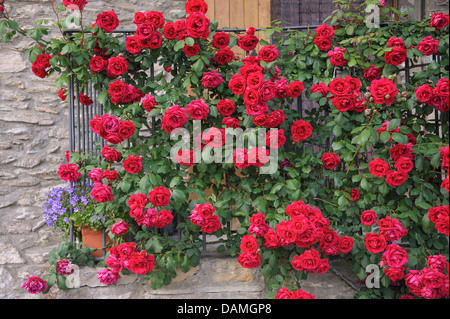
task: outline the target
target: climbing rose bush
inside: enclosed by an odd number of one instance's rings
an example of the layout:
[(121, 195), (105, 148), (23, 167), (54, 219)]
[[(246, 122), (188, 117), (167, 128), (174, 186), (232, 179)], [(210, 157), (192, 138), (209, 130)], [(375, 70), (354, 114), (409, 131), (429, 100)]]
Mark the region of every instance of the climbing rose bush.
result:
[[(120, 18), (106, 7), (89, 26), (71, 36), (48, 43), (41, 28), (29, 33), (37, 44), (28, 50), (33, 73), (41, 79), (56, 73), (60, 99), (67, 103), (73, 93), (67, 86), (75, 73), (81, 90), (92, 80), (98, 90), (96, 95), (81, 94), (74, 97), (83, 107), (90, 108), (95, 101), (103, 105), (104, 114), (94, 114), (89, 123), (91, 131), (101, 143), (98, 158), (93, 158), (81, 150), (70, 150), (69, 162), (56, 169), (62, 180), (74, 183), (86, 178), (93, 183), (91, 196), (97, 203), (97, 213), (106, 216), (105, 228), (112, 242), (98, 275), (100, 283), (112, 285), (129, 271), (146, 277), (154, 289), (170, 284), (178, 268), (185, 272), (200, 263), (204, 235), (216, 237), (218, 245), (217, 252), (231, 255), (246, 269), (261, 268), (271, 298), (280, 299), (314, 299), (313, 295), (302, 290), (300, 282), (310, 274), (326, 274), (335, 258), (348, 258), (353, 264), (353, 271), (360, 280), (358, 298), (448, 298), (448, 93), (448, 15), (437, 13), (422, 22), (407, 20), (407, 15), (390, 8), (382, 9), (383, 19), (388, 25), (370, 29), (361, 14), (345, 14), (339, 3), (334, 14), (315, 30), (286, 32), (284, 37), (277, 36), (283, 29), (276, 23), (265, 31), (265, 38), (257, 37), (255, 28), (251, 26), (238, 35), (217, 30), (218, 22), (207, 19), (208, 6), (203, 0), (188, 0), (185, 12), (175, 21), (168, 20), (161, 11), (137, 12), (134, 17), (135, 33), (125, 37), (111, 33), (120, 27)], [(49, 280), (32, 277), (22, 286), (30, 292), (47, 292), (50, 287), (65, 278), (48, 275)], [(365, 284), (369, 264), (379, 267), (381, 289), (371, 289)], [(244, 138), (247, 144), (239, 142), (239, 129), (264, 129), (260, 135)], [(84, 10), (88, 1), (62, 1), (67, 10)], [(16, 24), (4, 19), (2, 24), (11, 31), (7, 37), (23, 33)], [(52, 261), (63, 266), (63, 249)], [(403, 22), (388, 21), (392, 13), (397, 13)], [(189, 137), (173, 152), (181, 135)], [(268, 175), (261, 170), (271, 165), (276, 168)], [(251, 146), (247, 140), (262, 140)]]

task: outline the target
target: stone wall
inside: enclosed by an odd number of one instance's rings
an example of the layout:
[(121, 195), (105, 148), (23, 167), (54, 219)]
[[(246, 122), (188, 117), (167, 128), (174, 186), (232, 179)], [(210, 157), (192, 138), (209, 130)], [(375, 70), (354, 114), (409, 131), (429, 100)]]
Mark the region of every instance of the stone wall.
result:
[[(53, 234), (44, 222), (42, 204), (47, 190), (61, 184), (56, 168), (64, 162), (65, 151), (68, 147), (68, 108), (58, 97), (53, 78), (43, 80), (36, 77), (31, 71), (31, 65), (24, 54), (31, 42), (22, 38), (16, 38), (10, 43), (0, 45), (0, 298), (36, 298), (19, 287), (28, 275), (38, 275), (47, 266), (46, 259), (48, 252), (59, 244), (59, 238)], [(122, 278), (117, 286), (105, 288), (97, 282), (95, 269), (85, 268), (81, 270), (81, 289), (55, 293), (57, 298), (106, 298), (111, 297), (136, 298), (167, 298), (171, 297), (224, 298), (263, 298), (265, 294), (263, 282), (258, 271), (248, 271), (237, 266), (235, 258), (215, 258), (210, 256), (205, 258), (199, 266), (187, 274), (183, 274), (169, 287), (156, 292), (152, 291), (149, 284), (136, 277)], [(152, 0), (92, 1), (86, 7), (85, 21), (94, 22), (97, 13), (112, 9), (117, 13), (121, 21), (119, 29), (134, 28), (132, 21), (135, 12), (155, 10), (163, 12), (166, 17), (173, 19), (184, 9), (185, 0)], [(33, 25), (33, 21), (44, 18), (54, 19), (49, 0), (11, 0), (5, 2), (10, 15), (26, 28)], [(351, 298), (354, 292), (336, 273), (331, 272), (325, 276), (311, 278), (305, 285), (306, 289), (322, 298)], [(426, 7), (427, 13), (438, 11), (447, 11), (448, 0), (429, 0)], [(414, 0), (405, 0), (412, 4)], [(51, 36), (60, 36), (57, 32)]]

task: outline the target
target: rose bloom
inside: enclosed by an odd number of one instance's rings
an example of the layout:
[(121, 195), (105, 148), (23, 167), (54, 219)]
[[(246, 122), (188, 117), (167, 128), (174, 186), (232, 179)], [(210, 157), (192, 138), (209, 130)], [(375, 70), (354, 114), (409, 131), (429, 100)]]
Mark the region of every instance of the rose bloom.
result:
[(188, 119), (187, 117), (186, 110), (177, 105), (173, 105), (175, 106), (170, 107), (165, 113), (162, 120), (162, 127), (167, 133), (171, 133), (175, 128), (183, 127), (185, 123), (186, 123)]
[(145, 250), (144, 250), (139, 253), (136, 252), (131, 255), (125, 262), (125, 267), (129, 270), (139, 275), (144, 275), (148, 273), (153, 270), (155, 263), (155, 259), (153, 255), (148, 255)]
[(128, 36), (126, 39), (126, 51), (132, 54), (140, 54), (142, 50), (142, 47), (141, 47), (137, 38), (138, 37), (132, 36)]
[(120, 138), (124, 140), (127, 139), (131, 138), (134, 134), (136, 130), (136, 128), (133, 122), (131, 121), (121, 121), (118, 128), (117, 132)]
[(399, 171), (389, 170), (386, 176), (386, 183), (393, 187), (402, 185), (407, 179), (408, 177), (408, 173), (403, 171)]
[(384, 251), (387, 245), (385, 238), (385, 237), (380, 234), (373, 233), (369, 233), (365, 235), (365, 246), (368, 251), (372, 253), (378, 253)]
[(430, 85), (424, 84), (423, 84), (416, 89), (415, 93), (418, 100), (419, 101), (424, 103), (428, 103), (430, 101), (434, 94), (434, 89), (429, 86)]
[(345, 59), (343, 55), (347, 50), (344, 47), (344, 49), (337, 47), (335, 47), (334, 50), (328, 51), (327, 56), (330, 57), (330, 63), (335, 66), (343, 66), (347, 65), (348, 61), (348, 60)]
[(264, 237), (263, 246), (268, 249), (276, 249), (280, 247), (280, 241), (277, 234), (276, 233), (271, 227), (264, 235)]
[(366, 210), (368, 211), (364, 211), (361, 216), (361, 223), (367, 226), (373, 226), (376, 222), (378, 217), (376, 213), (372, 210)]
[(149, 194), (149, 201), (156, 207), (161, 207), (169, 205), (170, 201), (171, 194), (170, 190), (165, 188), (166, 187), (160, 186), (162, 187), (155, 187)]
[(382, 68), (377, 68), (373, 65), (369, 66), (371, 67), (365, 69), (364, 72), (364, 77), (366, 80), (372, 82), (370, 81), (376, 80), (380, 78), (382, 72)]
[(214, 61), (219, 65), (225, 65), (229, 63), (234, 60), (235, 56), (234, 52), (230, 49), (228, 47), (224, 47), (226, 48), (221, 49), (215, 54)]
[(261, 237), (265, 235), (268, 231), (269, 230), (269, 226), (265, 220), (266, 216), (262, 213), (256, 213), (251, 216), (249, 220), (250, 224), (248, 231), (251, 234), (255, 234), (257, 238), (258, 237)]
[(75, 266), (68, 261), (66, 260), (58, 260), (57, 263), (57, 273), (58, 273), (64, 276), (65, 275), (69, 275), (73, 273), (74, 271), (73, 266)]
[(301, 94), (305, 88), (302, 82), (300, 81), (294, 81), (289, 84), (286, 92), (288, 97), (292, 98), (296, 98), (301, 95)]
[(200, 38), (204, 40), (208, 39), (209, 33), (210, 22), (209, 20), (203, 13), (199, 12), (195, 12), (191, 14), (186, 18), (186, 29), (188, 33), (189, 36), (193, 38)]
[(123, 161), (123, 166), (126, 171), (131, 174), (137, 174), (141, 172), (142, 168), (142, 159), (140, 156), (130, 155), (129, 155), (126, 160)]
[(100, 183), (94, 183), (94, 187), (91, 192), (91, 194), (96, 201), (104, 203), (109, 201), (112, 202), (113, 200), (112, 188), (107, 186)]
[(446, 14), (442, 12), (438, 13), (433, 13), (433, 14), (431, 18), (429, 26), (434, 28), (439, 31), (440, 30), (446, 26), (449, 25), (449, 14)]
[(329, 91), (328, 85), (327, 87), (323, 82), (320, 82), (320, 83), (312, 85), (311, 89), (311, 93), (321, 93), (323, 97), (326, 97)]
[(128, 63), (120, 54), (119, 56), (110, 58), (108, 61), (107, 72), (108, 77), (112, 78), (113, 79), (117, 78), (122, 75), (127, 71), (128, 71)]
[(449, 191), (449, 179), (450, 175), (448, 175), (444, 180), (441, 185), (441, 188), (444, 188), (448, 193)]
[(192, 119), (197, 120), (205, 120), (207, 117), (209, 113), (209, 109), (210, 109), (206, 103), (203, 100), (199, 99), (200, 100), (195, 100), (186, 106), (186, 110), (189, 115), (190, 115)]
[(350, 201), (354, 202), (358, 200), (360, 196), (360, 194), (358, 190), (356, 189), (351, 189), (351, 192), (347, 192), (347, 190), (346, 193), (348, 193), (351, 197), (351, 199), (350, 199), (346, 197), (348, 201)]
[(115, 30), (119, 25), (119, 20), (117, 14), (113, 11), (107, 11), (97, 15), (97, 19), (96, 22), (97, 26), (101, 28), (106, 32), (111, 32)]
[(292, 261), (291, 264), (294, 269), (298, 271), (304, 271), (310, 273), (314, 273), (318, 266), (320, 262), (320, 254), (316, 249), (312, 248), (310, 249), (312, 250), (306, 250), (303, 254), (294, 256)]
[(254, 49), (255, 49), (259, 42), (259, 40), (256, 36), (247, 34), (248, 35), (238, 35), (237, 38), (237, 43), (239, 47), (243, 50), (248, 52), (253, 50)]
[(274, 45), (269, 45), (261, 48), (258, 54), (258, 58), (267, 63), (269, 63), (275, 61), (278, 57), (278, 51), (275, 47)]
[(252, 235), (245, 235), (241, 240), (240, 248), (243, 253), (253, 253), (257, 252), (258, 248), (258, 243), (256, 237)]
[(215, 48), (220, 49), (227, 47), (230, 43), (230, 39), (229, 35), (225, 32), (221, 31), (214, 34), (212, 44)]
[(405, 61), (407, 57), (407, 50), (403, 48), (396, 46), (397, 47), (393, 47), (391, 51), (386, 52), (384, 56), (385, 62), (387, 64), (397, 66), (405, 62)]
[(175, 27), (175, 23), (171, 22), (167, 22), (163, 29), (163, 33), (164, 37), (168, 40), (172, 40), (176, 39), (178, 34), (176, 29)]
[(378, 158), (374, 160), (372, 160), (369, 164), (369, 172), (373, 175), (377, 177), (382, 177), (386, 176), (389, 170), (389, 164), (384, 161), (384, 160)]
[(407, 173), (411, 171), (414, 167), (414, 163), (412, 162), (411, 158), (407, 157), (402, 157), (398, 159), (395, 164), (395, 168), (399, 171), (402, 171)]
[(333, 169), (339, 165), (340, 163), (340, 159), (338, 155), (333, 153), (324, 153), (321, 159), (323, 164), (326, 169)]
[(111, 285), (116, 283), (119, 278), (120, 280), (120, 275), (116, 272), (111, 271), (113, 270), (107, 269), (102, 269), (97, 272), (97, 277), (101, 283), (107, 286)]
[(112, 234), (117, 235), (115, 236), (120, 236), (124, 234), (128, 231), (129, 227), (129, 224), (121, 220), (120, 221), (116, 223), (112, 226), (110, 230)]
[(334, 78), (330, 83), (328, 87), (329, 87), (329, 91), (335, 96), (345, 96), (351, 93), (352, 93), (352, 86), (348, 78), (347, 79), (339, 78)]
[(403, 39), (392, 36), (388, 41), (388, 47), (396, 47), (406, 49), (405, 43), (404, 43)]
[(396, 161), (403, 157), (410, 157), (413, 151), (412, 150), (412, 145), (413, 144), (409, 143), (405, 145), (402, 144), (398, 144), (390, 149), (390, 153), (393, 160)]
[(292, 126), (291, 127), (291, 133), (292, 139), (295, 143), (299, 143), (300, 141), (304, 141), (312, 135), (312, 125), (304, 120), (300, 119), (300, 120), (294, 122)]
[(190, 150), (179, 150), (176, 157), (175, 158), (176, 162), (183, 166), (187, 166), (185, 167), (192, 166), (195, 162), (195, 155), (194, 151)]
[(229, 117), (225, 117), (222, 121), (222, 124), (229, 128), (231, 128), (235, 129), (240, 127), (240, 124), (238, 119)]
[(422, 40), (416, 47), (418, 51), (427, 56), (429, 56), (433, 54), (437, 54), (439, 46), (439, 40), (436, 40), (431, 37), (432, 36), (428, 36), (423, 39)]
[(88, 173), (88, 177), (94, 182), (101, 183), (103, 175), (103, 171), (99, 168), (94, 168)]
[(382, 256), (382, 261), (390, 267), (397, 268), (399, 268), (403, 266), (407, 263), (408, 259), (408, 253), (403, 248), (396, 244), (391, 244), (386, 247), (386, 249)]
[(87, 3), (87, 1), (85, 0), (63, 0), (63, 4), (64, 6), (72, 11), (78, 10), (82, 11)]
[(215, 88), (221, 84), (223, 83), (223, 78), (221, 74), (220, 74), (215, 70), (208, 72), (204, 72), (203, 75), (202, 81), (202, 85), (207, 88)]
[(346, 236), (342, 236), (339, 241), (338, 244), (339, 251), (345, 254), (347, 254), (352, 250), (354, 241), (351, 237)]
[(45, 281), (39, 277), (35, 276), (33, 276), (29, 277), (27, 274), (28, 281), (22, 283), (21, 287), (25, 289), (28, 292), (32, 294), (41, 293), (45, 292), (47, 288), (47, 281)]
[(90, 68), (92, 72), (97, 73), (102, 71), (105, 70), (109, 62), (102, 57), (100, 56), (95, 56), (93, 57), (92, 57), (89, 63)]
[(330, 38), (334, 37), (334, 28), (325, 24), (323, 24), (318, 27), (317, 26), (316, 32), (317, 36), (328, 38)]
[[(285, 142), (286, 142), (285, 131), (282, 129), (277, 130), (279, 129), (273, 131), (271, 130), (266, 133), (266, 146), (270, 148), (279, 148), (283, 146), (284, 146)], [(271, 142), (275, 140), (277, 141), (275, 142)]]
[(247, 82), (244, 76), (240, 74), (236, 74), (232, 76), (228, 84), (228, 86), (232, 92), (236, 95), (242, 95), (245, 93), (246, 89)]
[(397, 96), (398, 90), (394, 82), (385, 78), (380, 78), (382, 79), (372, 81), (371, 86), (370, 84), (369, 90), (373, 99), (376, 104), (384, 104), (384, 103), (388, 106), (394, 102)]
[(318, 36), (314, 38), (313, 42), (317, 47), (320, 51), (327, 52), (332, 46), (332, 42), (331, 38), (329, 38), (321, 36)]
[(224, 99), (226, 100), (220, 100), (217, 105), (217, 108), (220, 115), (224, 116), (228, 116), (232, 115), (235, 111), (236, 109), (235, 105), (233, 101), (229, 99)]
[(396, 219), (391, 219), (388, 215), (387, 217), (378, 221), (379, 229), (380, 234), (384, 236), (386, 240), (391, 242), (399, 240), (405, 236), (407, 235), (408, 230), (402, 226), (402, 224)]
[(201, 48), (199, 44), (195, 42), (193, 46), (190, 46), (186, 44), (183, 48), (183, 52), (189, 57), (195, 56), (200, 54)]
[(237, 260), (241, 266), (247, 269), (250, 269), (258, 267), (261, 263), (262, 256), (258, 253), (238, 253), (239, 256), (238, 256)]
[(398, 281), (404, 278), (404, 273), (406, 269), (405, 267), (391, 267), (384, 269), (384, 272), (387, 277), (393, 282)]
[(449, 263), (446, 259), (446, 257), (441, 254), (437, 255), (435, 255), (429, 256), (427, 260), (428, 266), (429, 269), (434, 270), (440, 272), (444, 272), (449, 267)]
[(332, 104), (341, 112), (346, 112), (355, 109), (356, 105), (356, 99), (354, 95), (352, 94), (346, 94), (348, 95), (343, 95), (335, 96), (332, 100)]
[(61, 165), (58, 171), (58, 174), (62, 180), (70, 182), (76, 182), (82, 175), (77, 171), (79, 171), (79, 167), (77, 165), (68, 163), (70, 164), (65, 164)]

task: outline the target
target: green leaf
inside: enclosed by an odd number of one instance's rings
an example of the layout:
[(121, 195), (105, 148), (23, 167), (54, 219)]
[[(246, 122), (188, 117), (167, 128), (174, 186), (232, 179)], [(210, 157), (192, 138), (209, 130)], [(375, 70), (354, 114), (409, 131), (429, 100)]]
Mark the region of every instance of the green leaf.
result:
[(174, 47), (174, 50), (177, 52), (182, 49), (183, 49), (185, 45), (185, 41), (183, 40), (181, 40), (177, 42)]
[(300, 181), (293, 179), (291, 179), (286, 181), (286, 187), (290, 190), (294, 190), (294, 191), (299, 189), (301, 185)]

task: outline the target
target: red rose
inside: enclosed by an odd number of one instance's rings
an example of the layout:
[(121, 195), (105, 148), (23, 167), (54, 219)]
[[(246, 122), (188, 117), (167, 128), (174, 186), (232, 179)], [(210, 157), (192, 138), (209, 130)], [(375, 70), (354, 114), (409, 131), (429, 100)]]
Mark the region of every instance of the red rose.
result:
[(125, 267), (129, 270), (139, 275), (144, 275), (148, 273), (153, 270), (155, 263), (155, 259), (153, 255), (147, 255), (146, 251), (144, 250), (139, 253), (136, 252), (132, 254), (129, 258), (130, 259), (125, 260)]
[(334, 28), (325, 24), (320, 25), (322, 26), (317, 27), (316, 32), (317, 36), (328, 38), (330, 38), (334, 37)]
[(207, 88), (215, 88), (221, 84), (223, 83), (223, 78), (221, 74), (220, 74), (215, 70), (208, 72), (204, 72), (203, 75), (202, 81), (202, 85)]
[(330, 63), (335, 66), (343, 66), (347, 65), (348, 61), (348, 60), (345, 59), (343, 54), (348, 50), (344, 49), (346, 48), (342, 49), (338, 47), (335, 47), (334, 50), (330, 51), (328, 51), (327, 56), (330, 57)]
[(128, 62), (120, 55), (117, 57), (113, 57), (108, 60), (107, 73), (108, 77), (112, 78), (113, 79), (117, 78), (122, 75), (127, 71), (128, 71)]
[(428, 210), (428, 218), (431, 222), (436, 223), (440, 220), (449, 217), (449, 205), (445, 206), (433, 207)]
[(43, 53), (37, 56), (36, 59), (35, 63), (44, 69), (47, 69), (51, 67), (50, 62), (52, 55)]
[(108, 201), (112, 202), (113, 200), (112, 188), (106, 185), (99, 183), (94, 183), (94, 187), (91, 192), (91, 195), (95, 201), (103, 203)]
[(387, 244), (385, 239), (382, 235), (374, 233), (369, 233), (365, 235), (365, 246), (367, 250), (371, 253), (379, 253), (385, 250)]
[(186, 29), (189, 36), (193, 38), (200, 38), (204, 40), (208, 39), (209, 33), (210, 22), (209, 20), (203, 13), (199, 12), (193, 12), (193, 13), (189, 15), (186, 19)]
[[(253, 72), (247, 75), (247, 92), (248, 90), (249, 89), (259, 89), (262, 85), (264, 82), (264, 74), (261, 72)], [(258, 97), (259, 99), (259, 94), (255, 93)]]
[(129, 86), (125, 83), (122, 81), (118, 80), (111, 83), (109, 83), (108, 92), (111, 99), (116, 101), (118, 102), (123, 100), (125, 96), (129, 93)]
[(131, 138), (134, 134), (136, 130), (136, 128), (132, 121), (121, 121), (117, 132), (120, 138), (124, 140), (127, 139)]
[(332, 100), (332, 104), (341, 112), (345, 112), (349, 111), (354, 110), (357, 104), (356, 101), (357, 103), (355, 96), (352, 94), (349, 94), (345, 95), (341, 95), (335, 96)]
[(280, 247), (280, 242), (278, 236), (275, 231), (271, 228), (264, 234), (264, 237), (263, 246), (268, 249), (276, 249)]
[(268, 106), (265, 104), (247, 104), (246, 107), (246, 114), (250, 116), (254, 116), (259, 115), (265, 113), (269, 110)]
[(102, 71), (105, 70), (108, 64), (108, 61), (104, 59), (100, 56), (94, 56), (96, 57), (92, 57), (89, 63), (90, 68), (92, 72), (97, 73)]
[(351, 197), (351, 199), (350, 199), (346, 197), (348, 201), (350, 201), (354, 202), (358, 200), (360, 196), (360, 194), (358, 190), (356, 189), (351, 189), (351, 192), (347, 192), (347, 190), (346, 193), (348, 193)]
[(256, 237), (252, 235), (245, 235), (241, 240), (240, 248), (243, 253), (253, 253), (257, 252), (258, 248), (258, 243)]
[(289, 84), (286, 92), (288, 97), (292, 98), (296, 98), (301, 95), (301, 94), (305, 88), (302, 82), (300, 81), (294, 81)]
[(228, 116), (232, 115), (235, 111), (236, 109), (235, 105), (233, 101), (229, 99), (225, 99), (227, 100), (222, 100), (218, 102), (217, 107), (219, 114), (223, 116)]
[(402, 171), (399, 171), (389, 170), (386, 177), (386, 183), (393, 187), (402, 185), (407, 179), (408, 178), (408, 174), (406, 172)]
[(399, 47), (393, 47), (390, 51), (386, 52), (384, 56), (385, 62), (386, 64), (390, 64), (396, 66), (397, 66), (401, 64), (406, 61), (407, 55), (407, 50), (403, 48)]
[(103, 171), (99, 168), (94, 168), (88, 173), (88, 177), (94, 182), (101, 183), (102, 181), (103, 175)]
[(79, 94), (78, 98), (80, 103), (83, 105), (88, 106), (92, 105), (93, 104), (93, 100), (87, 95), (83, 94)]
[(229, 87), (232, 92), (236, 95), (242, 95), (245, 93), (246, 89), (246, 84), (247, 82), (245, 78), (240, 74), (234, 74), (228, 84)]
[[(268, 129), (276, 127), (283, 124), (285, 120), (285, 114), (283, 110), (274, 110), (268, 114), (265, 120), (264, 125)], [(305, 130), (305, 136), (307, 132)]]
[(413, 144), (409, 143), (405, 145), (401, 144), (398, 144), (390, 149), (390, 153), (393, 160), (396, 161), (400, 159), (402, 157), (410, 157), (412, 153), (412, 145)]
[(386, 276), (393, 282), (398, 281), (404, 278), (405, 267), (390, 267), (383, 270)]
[(113, 149), (106, 145), (102, 148), (101, 155), (109, 162), (117, 162), (121, 160), (121, 155), (117, 150)]
[(156, 106), (160, 104), (158, 101), (157, 103), (155, 97), (149, 94), (147, 94), (142, 101), (142, 105), (144, 109), (148, 112), (151, 112), (154, 108), (155, 110)]
[(135, 37), (140, 41), (144, 41), (152, 38), (152, 37), (156, 32), (155, 26), (153, 24), (149, 23), (145, 23), (141, 24), (137, 27)]
[(138, 39), (139, 44), (145, 49), (157, 49), (161, 47), (163, 40), (161, 33), (157, 32), (156, 32), (152, 34), (150, 38), (144, 40), (140, 40)]
[(339, 165), (340, 164), (340, 160), (338, 155), (333, 153), (324, 153), (321, 159), (323, 164), (326, 169), (333, 169)]
[(431, 106), (435, 107), (438, 111), (443, 113), (449, 111), (449, 94), (441, 94), (436, 91), (438, 90), (434, 90), (433, 95), (428, 103)]
[(401, 48), (406, 49), (405, 43), (404, 43), (403, 39), (392, 36), (388, 41), (388, 47), (397, 47)]
[(237, 260), (241, 266), (247, 269), (250, 269), (258, 267), (261, 263), (262, 256), (258, 253), (238, 253), (238, 255), (239, 255)]
[(145, 20), (150, 23), (154, 25), (156, 29), (160, 29), (163, 28), (165, 23), (165, 19), (162, 12), (155, 11), (145, 12)]
[(265, 103), (269, 101), (274, 99), (276, 95), (276, 85), (273, 81), (269, 80), (264, 82), (259, 89), (259, 95), (260, 101), (264, 102)]
[(446, 14), (442, 12), (438, 13), (433, 13), (433, 14), (431, 18), (429, 26), (434, 28), (439, 31), (440, 30), (446, 26), (449, 25), (449, 14)]
[(269, 63), (275, 61), (278, 57), (278, 51), (275, 47), (274, 45), (269, 45), (261, 48), (258, 54), (258, 58), (267, 63)]
[(218, 64), (221, 65), (225, 65), (231, 62), (235, 57), (235, 56), (234, 52), (227, 47), (220, 49), (215, 55), (214, 61)]
[(327, 52), (332, 46), (332, 42), (331, 38), (329, 38), (321, 36), (318, 36), (314, 38), (313, 42), (317, 47), (320, 51)]
[(149, 201), (156, 207), (163, 207), (169, 205), (170, 201), (171, 194), (170, 190), (165, 188), (166, 187), (160, 186), (162, 187), (155, 187), (149, 194)]
[(186, 44), (183, 48), (183, 51), (186, 55), (190, 57), (195, 56), (200, 54), (201, 48), (199, 44), (198, 43), (194, 43), (193, 47)]
[(229, 117), (227, 117), (223, 119), (222, 124), (229, 128), (231, 128), (235, 129), (240, 127), (240, 124), (238, 119)]
[(391, 244), (386, 247), (386, 249), (382, 256), (382, 261), (390, 267), (399, 268), (403, 266), (407, 263), (408, 259), (408, 254), (403, 248), (396, 244)]
[(185, 10), (187, 15), (198, 12), (200, 12), (204, 14), (206, 14), (208, 10), (208, 6), (206, 2), (203, 0), (188, 0), (185, 6)]
[(439, 45), (440, 41), (434, 39), (430, 36), (426, 36), (417, 46), (417, 50), (421, 52), (423, 54), (427, 56), (429, 56), (433, 54), (437, 54), (439, 47)]
[(440, 78), (436, 85), (436, 92), (440, 94), (444, 94), (448, 95), (449, 93), (449, 79), (444, 78)]
[(209, 109), (210, 109), (206, 103), (202, 100), (201, 99), (197, 100), (191, 101), (191, 103), (186, 106), (186, 110), (189, 115), (190, 115), (192, 119), (197, 120), (205, 120), (207, 117), (209, 113)]
[(77, 171), (79, 171), (79, 167), (77, 165), (68, 163), (70, 164), (65, 164), (60, 166), (58, 172), (58, 174), (62, 180), (70, 182), (76, 182), (82, 175)]
[(382, 68), (377, 68), (373, 65), (369, 66), (371, 67), (365, 69), (364, 72), (364, 77), (367, 81), (372, 82), (370, 81), (376, 80), (380, 78), (382, 72)]
[(165, 113), (162, 120), (162, 128), (168, 133), (170, 133), (176, 128), (182, 127), (186, 123), (188, 119), (187, 117), (186, 110), (177, 105), (173, 105), (175, 106), (170, 107)]
[(128, 233), (127, 232), (129, 228), (129, 224), (121, 220), (120, 221), (116, 223), (112, 226), (110, 230), (112, 234), (117, 235), (115, 236), (120, 236), (126, 233)]
[(230, 39), (229, 35), (225, 32), (221, 31), (214, 34), (212, 44), (215, 48), (220, 49), (227, 47), (230, 43)]
[(352, 86), (348, 79), (338, 78), (334, 78), (330, 83), (328, 87), (330, 92), (335, 96), (346, 96), (351, 93), (352, 93)]
[(384, 161), (381, 159), (377, 158), (369, 163), (369, 172), (373, 175), (377, 177), (382, 177), (386, 176), (389, 170), (389, 164), (388, 164)]
[(429, 256), (427, 260), (428, 268), (439, 272), (445, 272), (445, 270), (449, 267), (449, 263), (446, 259), (446, 257), (441, 254), (437, 255), (435, 255)]
[(237, 42), (239, 47), (243, 50), (248, 52), (253, 50), (254, 49), (255, 49), (259, 42), (259, 40), (256, 36), (247, 34), (248, 35), (238, 35), (237, 38)]
[(407, 235), (407, 229), (403, 227), (401, 223), (396, 219), (391, 219), (388, 215), (387, 217), (378, 221), (379, 229), (380, 234), (384, 236), (386, 240), (391, 242), (399, 240), (403, 237)]
[(194, 151), (184, 150), (179, 150), (176, 157), (175, 158), (176, 162), (183, 166), (187, 166), (185, 167), (192, 166), (195, 162), (195, 155)]
[(111, 32), (115, 30), (119, 25), (119, 20), (117, 14), (113, 11), (107, 11), (97, 15), (96, 25), (101, 28), (106, 32)]
[(117, 171), (110, 171), (108, 168), (102, 175), (102, 179), (105, 178), (107, 179), (109, 183), (111, 183), (118, 180), (118, 175)]
[(106, 114), (105, 113), (102, 117), (102, 123), (103, 131), (107, 133), (115, 133), (118, 131), (120, 124), (120, 120), (114, 116)]
[(137, 174), (141, 172), (142, 168), (142, 159), (140, 156), (130, 155), (129, 155), (126, 160), (123, 161), (123, 164), (124, 168), (128, 173), (133, 174)]
[(319, 266), (320, 260), (320, 254), (316, 249), (312, 248), (310, 249), (312, 250), (306, 250), (303, 254), (294, 256), (292, 261), (291, 264), (294, 269), (298, 271), (304, 271), (310, 273), (314, 273), (318, 266)]
[(32, 72), (37, 76), (41, 78), (44, 78), (48, 76), (48, 72), (46, 70), (36, 63), (33, 63), (32, 66)]
[(291, 133), (292, 139), (295, 143), (299, 143), (300, 141), (304, 141), (312, 135), (312, 125), (304, 120), (300, 119), (300, 120), (294, 122), (291, 128)]
[(323, 97), (326, 97), (329, 91), (328, 85), (327, 87), (323, 82), (320, 82), (320, 83), (312, 85), (311, 89), (311, 93), (318, 93), (322, 94)]
[(265, 126), (268, 118), (268, 114), (264, 113), (262, 114), (260, 114), (253, 116), (253, 124), (256, 126)]
[(361, 216), (361, 223), (367, 226), (373, 226), (376, 222), (378, 217), (376, 213), (372, 210), (366, 210), (368, 211), (364, 211)]
[(430, 101), (434, 94), (434, 89), (429, 86), (430, 85), (424, 84), (417, 88), (415, 93), (418, 100), (419, 101), (424, 103), (428, 103)]
[(402, 157), (398, 159), (395, 164), (395, 168), (399, 171), (403, 171), (407, 173), (411, 171), (414, 167), (414, 163), (412, 162), (411, 158), (407, 157)]
[(449, 191), (449, 179), (450, 175), (448, 175), (446, 179), (445, 178), (440, 187), (445, 189), (448, 193)]
[(338, 244), (339, 251), (342, 253), (347, 254), (352, 250), (354, 241), (351, 237), (346, 236), (342, 236), (339, 241)]
[(394, 82), (385, 78), (380, 78), (382, 79), (372, 81), (371, 86), (370, 84), (369, 90), (373, 99), (375, 103), (380, 104), (384, 104), (384, 103), (388, 106), (394, 102), (397, 96), (398, 90)]
[(175, 23), (171, 22), (167, 22), (162, 31), (164, 36), (167, 40), (173, 40), (177, 38), (178, 34), (178, 32), (176, 28), (175, 27)]
[[(262, 104), (259, 100), (259, 93), (257, 89), (253, 88), (247, 88), (244, 94), (244, 103), (245, 103), (247, 108), (253, 106), (257, 106), (255, 105)], [(259, 114), (262, 112), (258, 113)]]
[(140, 54), (142, 50), (142, 47), (141, 47), (137, 38), (138, 37), (132, 36), (128, 36), (126, 39), (126, 51), (132, 54)]
[[(270, 148), (279, 148), (283, 146), (284, 146), (285, 142), (286, 142), (285, 131), (282, 129), (279, 129), (275, 130), (271, 130), (266, 133), (266, 146)], [(277, 140), (276, 145), (275, 147), (275, 142), (271, 142), (275, 140)]]
[(87, 1), (85, 0), (63, 0), (63, 4), (66, 8), (71, 10), (73, 11), (78, 10), (82, 11), (87, 3)]

